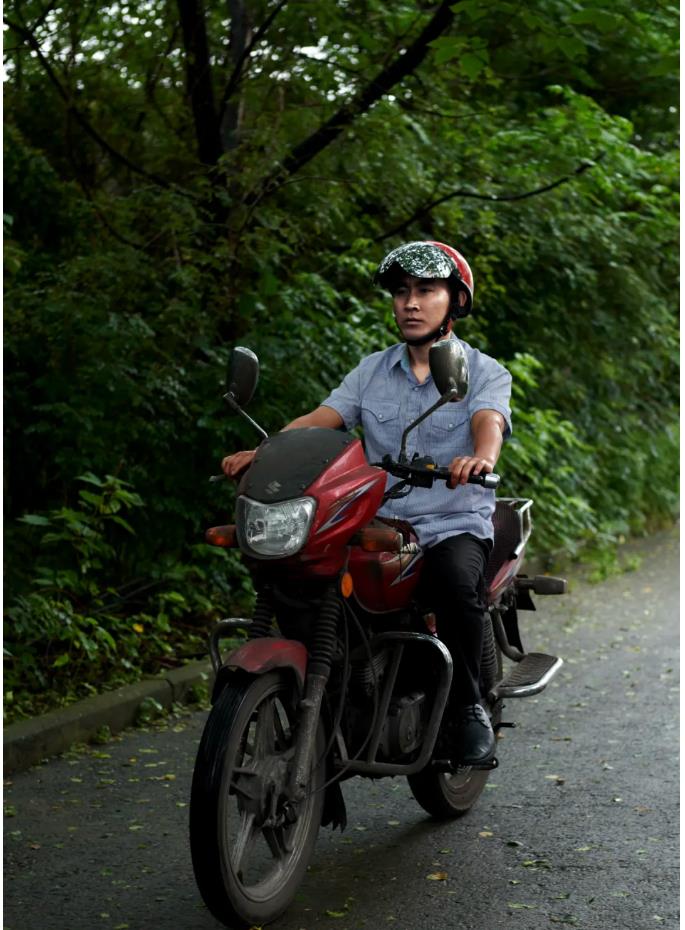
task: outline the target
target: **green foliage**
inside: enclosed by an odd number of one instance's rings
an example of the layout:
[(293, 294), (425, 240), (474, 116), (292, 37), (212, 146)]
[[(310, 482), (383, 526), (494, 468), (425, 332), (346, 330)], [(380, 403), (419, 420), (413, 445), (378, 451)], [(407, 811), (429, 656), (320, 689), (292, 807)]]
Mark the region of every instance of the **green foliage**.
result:
[[(226, 415), (221, 399), (226, 361), (234, 343), (252, 346), (262, 361), (261, 383), (250, 413), (270, 431), (316, 405), (360, 357), (395, 340), (387, 298), (370, 284), (374, 266), (389, 248), (409, 238), (437, 238), (457, 245), (471, 261), (476, 277), (475, 314), (458, 329), (467, 341), (509, 364), (514, 375), (514, 434), (502, 457), (503, 493), (534, 497), (539, 553), (610, 552), (617, 539), (671, 518), (677, 507), (678, 430), (677, 9), (636, 0), (532, 0), (460, 0), (416, 59), (411, 51), (442, 5), (378, 0), (321, 4), (234, 3), (258, 39), (248, 47), (225, 4), (182, 5), (196, 20), (185, 30), (175, 3), (87, 7), (70, 0), (56, 7), (24, 0), (6, 5), (5, 164), (5, 463), (8, 686), (18, 707), (36, 689), (58, 694), (150, 670), (200, 648), (210, 618), (249, 606), (249, 583), (236, 556), (200, 543), (205, 526), (229, 520), (234, 490), (205, 482), (224, 453), (256, 442), (250, 426)], [(207, 50), (188, 43), (206, 30)]]
[(158, 575), (145, 580), (128, 577), (124, 571), (120, 585), (113, 584), (133, 532), (127, 513), (143, 506), (143, 500), (123, 482), (112, 476), (102, 479), (91, 473), (78, 478), (90, 487), (80, 490), (77, 508), (62, 507), (45, 514), (25, 514), (20, 521), (40, 535), (29, 593), (17, 597), (6, 610), (4, 638), (5, 652), (6, 713), (11, 717), (87, 693), (94, 683), (116, 685), (204, 653), (206, 629), (230, 600), (249, 611), (251, 595), (244, 568), (223, 550), (205, 545), (192, 547), (187, 562), (158, 565)]

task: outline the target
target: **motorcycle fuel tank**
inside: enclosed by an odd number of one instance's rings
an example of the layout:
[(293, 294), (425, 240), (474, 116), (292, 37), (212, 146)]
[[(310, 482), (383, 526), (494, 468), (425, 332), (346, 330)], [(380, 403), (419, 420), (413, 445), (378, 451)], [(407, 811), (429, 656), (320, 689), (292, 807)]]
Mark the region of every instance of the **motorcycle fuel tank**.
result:
[(356, 547), (351, 550), (348, 567), (353, 581), (355, 598), (363, 609), (372, 613), (385, 613), (406, 608), (418, 583), (423, 562), (423, 554), (415, 539), (405, 545), (401, 552), (368, 552)]

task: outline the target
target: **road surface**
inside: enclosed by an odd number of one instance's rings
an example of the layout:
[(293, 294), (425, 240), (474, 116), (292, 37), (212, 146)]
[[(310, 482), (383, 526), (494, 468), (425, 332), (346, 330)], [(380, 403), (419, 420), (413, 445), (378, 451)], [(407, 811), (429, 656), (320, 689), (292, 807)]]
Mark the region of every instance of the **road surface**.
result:
[[(504, 718), (517, 721), (517, 730), (504, 730), (498, 753), (500, 763), (476, 807), (460, 821), (434, 824), (411, 797), (405, 779), (352, 780), (343, 785), (348, 808), (347, 832), (322, 831), (311, 869), (294, 904), (274, 930), (406, 930), (456, 928), (467, 930), (540, 930), (557, 926), (590, 930), (645, 930), (678, 927), (678, 540), (673, 530), (635, 544), (630, 551), (640, 567), (593, 585), (576, 580), (564, 598), (537, 598), (538, 613), (522, 613), (525, 646), (562, 655), (566, 663), (553, 683), (538, 697), (508, 702)], [(217, 930), (218, 925), (201, 903), (194, 883), (187, 842), (187, 808), (193, 759), (206, 713), (185, 711), (158, 728), (128, 732), (102, 746), (70, 753), (5, 782), (4, 927), (8, 930)]]

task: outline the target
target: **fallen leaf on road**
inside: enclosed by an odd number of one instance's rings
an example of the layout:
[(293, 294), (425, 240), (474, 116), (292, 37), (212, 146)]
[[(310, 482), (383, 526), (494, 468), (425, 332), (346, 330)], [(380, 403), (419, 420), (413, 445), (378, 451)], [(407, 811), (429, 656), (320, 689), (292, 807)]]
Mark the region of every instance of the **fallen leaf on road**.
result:
[(491, 837), (494, 835), (493, 832), (489, 831), (480, 831), (478, 835), (481, 837)]
[(431, 873), (426, 876), (427, 880), (438, 881), (444, 881), (448, 879), (448, 874), (443, 871)]
[(508, 907), (512, 909), (537, 909), (537, 905), (532, 905), (520, 903), (508, 903)]

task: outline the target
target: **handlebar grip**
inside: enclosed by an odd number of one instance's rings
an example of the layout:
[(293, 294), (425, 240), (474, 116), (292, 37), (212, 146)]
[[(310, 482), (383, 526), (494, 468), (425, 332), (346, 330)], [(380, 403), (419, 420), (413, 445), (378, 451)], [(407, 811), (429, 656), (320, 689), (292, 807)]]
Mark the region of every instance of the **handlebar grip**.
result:
[(496, 489), (500, 482), (500, 476), (494, 473), (486, 473), (488, 474), (471, 475), (468, 479), (467, 483), (477, 484), (482, 486), (487, 489)]
[[(500, 476), (494, 473), (481, 474), (477, 475), (472, 475), (467, 479), (467, 483), (479, 485), (487, 489), (496, 489), (500, 482)], [(433, 472), (436, 479), (448, 481), (450, 477), (450, 471), (446, 468), (436, 468)]]

